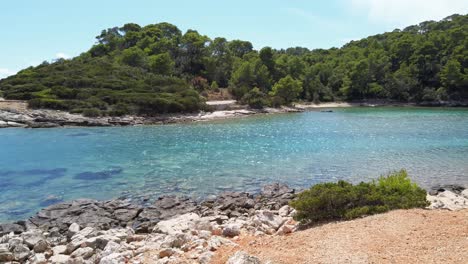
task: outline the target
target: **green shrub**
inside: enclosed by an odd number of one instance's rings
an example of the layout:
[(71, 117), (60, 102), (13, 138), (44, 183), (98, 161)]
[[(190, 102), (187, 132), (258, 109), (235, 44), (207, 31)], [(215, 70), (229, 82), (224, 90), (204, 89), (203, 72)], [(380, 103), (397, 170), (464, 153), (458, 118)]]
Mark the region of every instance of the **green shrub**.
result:
[(266, 98), (266, 94), (262, 93), (259, 88), (255, 87), (243, 96), (241, 102), (245, 104), (249, 105), (249, 107), (256, 109), (262, 109), (268, 102)]
[(43, 108), (59, 110), (69, 110), (69, 105), (64, 101), (55, 99), (47, 98), (36, 98), (28, 101), (28, 106), (31, 108)]
[(82, 113), (84, 115), (82, 116), (89, 117), (97, 117), (101, 116), (101, 111), (99, 109), (93, 108), (87, 108), (89, 109), (84, 109)]
[(344, 181), (340, 181), (336, 183), (325, 183), (314, 185), (310, 189), (300, 193), (296, 199), (291, 202), (291, 206), (297, 210), (295, 219), (304, 223), (309, 223), (323, 221), (350, 219), (380, 213), (396, 209), (423, 208), (428, 205), (426, 198), (426, 191), (419, 187), (409, 179), (405, 170), (404, 170), (380, 177), (378, 180), (367, 183), (362, 182), (356, 185)]

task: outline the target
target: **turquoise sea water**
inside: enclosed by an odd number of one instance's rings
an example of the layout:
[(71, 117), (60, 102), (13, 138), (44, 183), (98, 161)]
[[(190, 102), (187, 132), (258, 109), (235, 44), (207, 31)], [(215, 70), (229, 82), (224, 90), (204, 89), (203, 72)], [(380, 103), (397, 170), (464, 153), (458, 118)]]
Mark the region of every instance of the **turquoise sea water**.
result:
[(0, 129), (0, 222), (23, 219), (31, 215), (41, 208), (55, 202), (85, 197), (100, 199), (128, 196), (138, 199), (149, 195), (154, 196), (169, 193), (182, 194), (197, 198), (227, 190), (257, 191), (262, 184), (279, 181), (297, 187), (306, 187), (313, 183), (343, 179), (356, 182), (377, 177), (392, 170), (406, 168), (414, 180), (425, 187), (443, 183), (468, 184), (468, 109), (418, 108), (349, 108), (336, 110), (332, 113), (312, 112), (248, 117), (240, 119), (187, 124), (135, 127), (31, 129)]

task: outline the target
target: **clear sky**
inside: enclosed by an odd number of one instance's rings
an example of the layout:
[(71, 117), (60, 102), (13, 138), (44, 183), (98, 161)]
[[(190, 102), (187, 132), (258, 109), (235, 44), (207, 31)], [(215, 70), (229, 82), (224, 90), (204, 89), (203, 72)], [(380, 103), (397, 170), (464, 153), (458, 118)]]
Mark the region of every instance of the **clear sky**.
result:
[(212, 38), (220, 36), (230, 39), (239, 39), (251, 41), (256, 49), (266, 46), (281, 48), (300, 46), (311, 48), (322, 48), (339, 47), (349, 41), (418, 23), (427, 20), (439, 20), (454, 13), (463, 14), (468, 13), (468, 0), (228, 0), (173, 0), (167, 1), (155, 0), (0, 0), (0, 79), (30, 65), (36, 65), (45, 60), (50, 61), (59, 57), (69, 58), (89, 49), (95, 43), (95, 37), (103, 29), (132, 22), (142, 25), (160, 22), (167, 22), (177, 25), (181, 30), (194, 29)]

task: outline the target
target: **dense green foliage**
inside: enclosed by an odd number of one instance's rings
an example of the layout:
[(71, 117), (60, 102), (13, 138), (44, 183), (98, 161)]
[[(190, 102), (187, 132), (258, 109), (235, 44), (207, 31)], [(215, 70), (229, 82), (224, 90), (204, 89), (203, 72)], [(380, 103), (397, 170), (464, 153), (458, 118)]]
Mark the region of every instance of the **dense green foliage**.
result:
[(468, 15), (453, 15), (439, 22), (429, 21), (417, 25), (351, 42), (340, 48), (310, 50), (300, 47), (277, 50), (267, 47), (256, 52), (250, 42), (238, 40), (229, 41), (224, 38), (211, 39), (191, 29), (183, 34), (176, 26), (166, 23), (153, 24), (143, 27), (132, 23), (104, 30), (97, 38), (98, 42), (90, 50), (71, 60), (59, 60), (23, 70), (16, 75), (0, 81), (0, 91), (6, 98), (31, 100), (31, 106), (51, 108), (82, 112), (86, 109), (98, 109), (100, 114), (123, 114), (127, 113), (146, 114), (195, 111), (206, 106), (199, 95), (222, 87), (228, 87), (235, 97), (255, 106), (288, 104), (296, 100), (321, 101), (379, 99), (416, 102), (450, 100), (468, 100)]
[(296, 219), (304, 223), (323, 221), (347, 219), (351, 219), (366, 215), (370, 215), (396, 209), (423, 208), (428, 205), (426, 198), (426, 191), (420, 188), (407, 177), (407, 172), (403, 170), (389, 175), (385, 177), (381, 177), (376, 181), (368, 183), (362, 182), (356, 185), (344, 181), (340, 181), (336, 183), (325, 183), (314, 185), (310, 189), (300, 193), (296, 199), (291, 202), (291, 206), (297, 210)]

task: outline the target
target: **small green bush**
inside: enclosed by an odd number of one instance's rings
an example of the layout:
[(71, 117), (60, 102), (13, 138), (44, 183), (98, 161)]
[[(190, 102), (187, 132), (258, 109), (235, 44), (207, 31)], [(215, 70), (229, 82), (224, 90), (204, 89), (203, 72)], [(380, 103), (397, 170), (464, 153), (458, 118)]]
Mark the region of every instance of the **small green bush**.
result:
[(93, 108), (87, 108), (89, 109), (84, 109), (82, 113), (84, 115), (82, 116), (89, 117), (97, 117), (101, 116), (101, 111), (99, 109)]
[(336, 183), (325, 183), (314, 185), (309, 189), (299, 194), (297, 198), (290, 203), (297, 211), (295, 219), (304, 223), (335, 220), (352, 219), (367, 215), (377, 214), (396, 209), (423, 208), (428, 205), (426, 198), (426, 191), (419, 187), (409, 179), (405, 170), (403, 170), (382, 177), (369, 183), (362, 182), (356, 185), (344, 181), (340, 181)]

